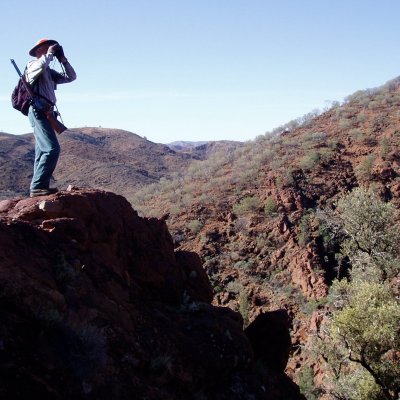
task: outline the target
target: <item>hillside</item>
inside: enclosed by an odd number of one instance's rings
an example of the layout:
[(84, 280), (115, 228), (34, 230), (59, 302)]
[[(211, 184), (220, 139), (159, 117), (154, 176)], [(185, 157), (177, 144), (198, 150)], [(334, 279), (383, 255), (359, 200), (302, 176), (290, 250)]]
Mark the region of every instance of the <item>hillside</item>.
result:
[(324, 381), (324, 372), (319, 364), (310, 361), (305, 350), (318, 329), (325, 311), (326, 297), (333, 278), (344, 276), (349, 266), (345, 258), (341, 257), (341, 238), (331, 231), (337, 200), (357, 186), (369, 188), (381, 198), (400, 208), (400, 123), (399, 118), (400, 96), (400, 79), (398, 78), (378, 88), (360, 91), (321, 114), (311, 113), (256, 139), (226, 156), (193, 163), (183, 176), (143, 189), (133, 203), (144, 215), (165, 215), (178, 249), (194, 249), (200, 255), (215, 290), (214, 304), (226, 306), (241, 312), (248, 324), (261, 312), (284, 308), (291, 316), (292, 350), (287, 372), (299, 383), (309, 398), (328, 398), (315, 385)]
[[(126, 160), (128, 171), (120, 163), (120, 143), (126, 143), (125, 133), (110, 135), (101, 129), (87, 128), (62, 139), (71, 141), (62, 146), (69, 163), (60, 166), (60, 176), (72, 172), (65, 167), (73, 165), (77, 175), (64, 180), (82, 187), (82, 170), (91, 186), (116, 186), (116, 192), (124, 194), (141, 215), (160, 217), (167, 222), (177, 251), (194, 251), (199, 254), (214, 290), (213, 305), (240, 311), (245, 325), (250, 327), (260, 315), (282, 309), (289, 315), (292, 346), (286, 373), (298, 383), (309, 400), (335, 398), (322, 387), (327, 375), (320, 360), (315, 361), (308, 353), (311, 340), (320, 329), (325, 315), (329, 314), (328, 293), (334, 279), (348, 276), (351, 263), (343, 253), (344, 235), (337, 225), (337, 202), (347, 193), (358, 187), (369, 189), (383, 200), (400, 209), (400, 122), (398, 110), (400, 106), (400, 79), (398, 78), (378, 88), (360, 91), (322, 113), (310, 113), (248, 143), (211, 144), (181, 148), (177, 153), (163, 145), (145, 144), (133, 134), (131, 149), (146, 158), (150, 157), (145, 151), (154, 150), (162, 167), (137, 176), (149, 178), (132, 189), (129, 182), (137, 166), (130, 156)], [(20, 137), (18, 142), (10, 141), (10, 135), (4, 135), (5, 147), (1, 157), (8, 157), (8, 153), (20, 152), (19, 163), (27, 162), (23, 150), (30, 136)], [(393, 219), (394, 229), (400, 226), (399, 220)], [(20, 165), (4, 164), (18, 170)], [(119, 176), (109, 174), (115, 168)], [(74, 152), (68, 156), (67, 147)]]
[[(129, 199), (133, 197), (138, 189), (158, 181), (162, 178), (169, 178), (173, 174), (186, 169), (193, 160), (204, 160), (217, 153), (224, 152), (230, 152), (244, 144), (240, 142), (219, 141), (202, 143), (190, 142), (191, 146), (182, 146), (157, 144), (147, 140), (133, 133), (117, 129), (97, 128), (76, 128), (67, 131), (58, 137), (62, 148), (61, 156), (54, 175), (55, 180), (54, 185), (65, 189), (70, 184), (80, 187), (97, 188), (113, 191), (124, 196)], [(29, 185), (32, 174), (34, 155), (34, 139), (32, 134), (21, 135), (17, 136), (0, 132), (0, 163), (1, 167), (0, 178), (0, 199), (28, 195)]]
[[(129, 198), (136, 189), (157, 181), (162, 177), (167, 177), (173, 172), (183, 169), (189, 165), (191, 159), (189, 155), (178, 153), (164, 145), (156, 144), (130, 132), (115, 129), (95, 128), (71, 129), (59, 136), (62, 152), (55, 174), (55, 184), (61, 188), (65, 188), (70, 184), (82, 187), (94, 187), (103, 189), (112, 190)], [(18, 195), (27, 195), (32, 174), (34, 154), (34, 142), (32, 134), (17, 136), (0, 133), (0, 165), (2, 166), (0, 174), (0, 198), (8, 198)]]
[(288, 359), (290, 343), (286, 314), (283, 310), (264, 314), (244, 331), (241, 315), (225, 307), (211, 306), (212, 289), (198, 256), (192, 252), (175, 250), (164, 220), (140, 218), (123, 196), (97, 190), (71, 190), (44, 197), (0, 201), (0, 371), (0, 398), (20, 400), (31, 398), (67, 400), (72, 399), (106, 400), (113, 399), (184, 400), (192, 399), (229, 400), (255, 399), (262, 400), (305, 400), (298, 388), (283, 372)]
[(0, 132), (0, 199), (12, 197), (19, 195), (28, 193), (30, 181), (32, 176), (32, 172), (34, 156), (34, 150), (33, 137), (29, 134), (16, 136)]
[(245, 144), (242, 142), (232, 141), (228, 141), (223, 141), (195, 142), (180, 141), (167, 144), (168, 147), (177, 152), (183, 153), (188, 155), (194, 159), (200, 160), (204, 160), (209, 158), (216, 153), (219, 157), (223, 157), (227, 153), (231, 153), (238, 148), (242, 147)]

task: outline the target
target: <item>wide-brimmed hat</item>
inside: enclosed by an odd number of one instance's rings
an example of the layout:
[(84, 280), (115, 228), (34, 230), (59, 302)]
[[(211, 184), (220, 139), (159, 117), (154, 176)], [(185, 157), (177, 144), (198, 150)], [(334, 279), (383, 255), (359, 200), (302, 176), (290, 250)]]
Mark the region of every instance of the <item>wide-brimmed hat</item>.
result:
[(36, 51), (38, 47), (46, 43), (47, 44), (52, 45), (54, 44), (58, 44), (58, 42), (54, 40), (43, 38), (42, 40), (41, 38), (29, 52), (29, 56), (30, 55), (34, 57), (36, 56)]

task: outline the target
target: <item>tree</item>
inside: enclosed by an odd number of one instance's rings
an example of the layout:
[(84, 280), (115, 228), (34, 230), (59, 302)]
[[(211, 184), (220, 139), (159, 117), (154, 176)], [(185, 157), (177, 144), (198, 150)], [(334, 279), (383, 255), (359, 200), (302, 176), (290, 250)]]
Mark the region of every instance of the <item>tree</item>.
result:
[(396, 275), (400, 272), (398, 216), (396, 209), (390, 204), (382, 202), (373, 192), (357, 189), (339, 201), (337, 211), (347, 237), (342, 247), (343, 253), (349, 258), (352, 268), (348, 279), (334, 281), (329, 294), (330, 311), (319, 333), (317, 347), (331, 371), (331, 377), (329, 391), (335, 398), (343, 400), (398, 400), (400, 391), (400, 306)]
[(325, 360), (332, 368), (335, 378), (335, 392), (340, 394), (344, 399), (355, 400), (368, 400), (379, 399), (397, 400), (400, 390), (400, 305), (387, 282), (367, 282), (359, 280), (355, 282), (343, 280), (334, 282), (330, 296), (333, 309), (324, 329), (324, 333), (320, 336), (323, 340), (323, 352)]
[(393, 276), (399, 271), (400, 265), (400, 256), (399, 251), (400, 243), (399, 216), (397, 211), (392, 204), (381, 201), (378, 196), (371, 191), (367, 191), (361, 188), (357, 188), (349, 194), (341, 199), (338, 203), (337, 211), (342, 221), (343, 227), (347, 238), (342, 247), (343, 253), (351, 259), (353, 265), (362, 269), (362, 264), (366, 265), (371, 264), (376, 266), (380, 270), (381, 274), (380, 278), (384, 280)]

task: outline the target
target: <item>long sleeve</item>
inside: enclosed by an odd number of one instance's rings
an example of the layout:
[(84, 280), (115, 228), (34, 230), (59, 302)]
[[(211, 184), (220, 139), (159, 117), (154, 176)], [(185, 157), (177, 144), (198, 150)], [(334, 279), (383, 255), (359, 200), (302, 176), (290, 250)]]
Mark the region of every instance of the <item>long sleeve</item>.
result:
[(50, 68), (49, 65), (54, 58), (53, 54), (45, 54), (38, 59), (30, 61), (27, 65), (25, 73), (28, 82), (33, 85), (37, 82), (38, 84), (33, 87), (36, 92), (46, 99), (48, 99), (51, 103), (55, 104), (57, 100), (55, 95), (55, 91), (57, 87), (57, 84), (72, 82), (76, 79), (76, 73), (72, 66), (67, 61), (63, 64), (65, 69), (65, 73), (60, 73)]
[(65, 69), (65, 73), (60, 73), (56, 71), (52, 70), (51, 69), (52, 78), (55, 83), (55, 84), (59, 84), (68, 83), (74, 81), (76, 78), (76, 73), (74, 69), (68, 61), (63, 64), (63, 65)]
[(51, 61), (53, 60), (54, 56), (51, 54), (44, 54), (46, 55), (42, 55), (40, 58), (30, 61), (27, 65), (26, 71), (25, 73), (27, 80), (30, 84), (33, 84), (44, 71), (48, 68)]

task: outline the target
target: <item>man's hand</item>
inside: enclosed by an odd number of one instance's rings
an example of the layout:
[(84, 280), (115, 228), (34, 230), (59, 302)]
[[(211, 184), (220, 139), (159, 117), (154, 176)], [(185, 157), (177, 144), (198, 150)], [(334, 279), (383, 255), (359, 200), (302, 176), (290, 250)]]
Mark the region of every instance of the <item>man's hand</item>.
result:
[(48, 47), (47, 54), (50, 54), (48, 53), (55, 55), (55, 54), (57, 51), (58, 47), (60, 47), (58, 43), (54, 44)]
[(54, 54), (56, 58), (57, 58), (60, 63), (65, 62), (67, 60), (64, 54), (63, 48), (60, 44), (56, 50), (55, 54)]

